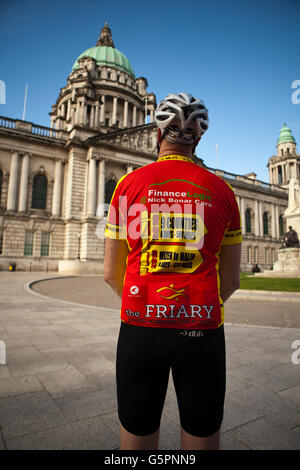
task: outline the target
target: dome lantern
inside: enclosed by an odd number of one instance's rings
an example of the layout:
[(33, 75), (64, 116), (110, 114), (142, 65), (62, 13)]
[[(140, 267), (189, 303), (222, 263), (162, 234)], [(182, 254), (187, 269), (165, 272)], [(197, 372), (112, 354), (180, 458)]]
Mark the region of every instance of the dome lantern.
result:
[(102, 29), (98, 40), (96, 46), (106, 46), (114, 48), (115, 47), (112, 38), (111, 30), (109, 27), (107, 21)]

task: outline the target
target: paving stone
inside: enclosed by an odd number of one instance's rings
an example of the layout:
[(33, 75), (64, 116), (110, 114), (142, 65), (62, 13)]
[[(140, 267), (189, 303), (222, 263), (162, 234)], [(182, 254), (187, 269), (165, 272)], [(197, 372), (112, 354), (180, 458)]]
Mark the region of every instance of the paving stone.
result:
[(164, 450), (181, 449), (181, 428), (178, 422), (171, 419), (167, 414), (163, 412), (161, 421), (160, 432), (159, 445), (159, 449)]
[(227, 398), (229, 398), (242, 405), (244, 405), (253, 410), (265, 416), (272, 418), (273, 422), (279, 423), (283, 426), (292, 428), (294, 426), (298, 425), (300, 421), (300, 404), (280, 396), (275, 393), (258, 386), (254, 386), (245, 389), (230, 393)]
[(237, 439), (230, 435), (230, 433), (223, 433), (225, 434), (221, 434), (221, 441), (220, 446), (221, 450), (250, 450), (250, 448), (245, 444), (241, 442)]
[(13, 334), (6, 334), (2, 336), (1, 337), (1, 341), (2, 340), (6, 343), (6, 347), (9, 348), (25, 347), (27, 346), (29, 347), (33, 345), (30, 341), (30, 336), (31, 336), (28, 332), (27, 334), (21, 333), (15, 333)]
[(8, 355), (8, 367), (10, 374), (14, 377), (18, 377), (30, 375), (34, 375), (40, 373), (53, 372), (51, 371), (63, 370), (67, 367), (68, 363), (64, 359), (60, 358), (54, 359), (47, 359), (43, 357), (34, 358), (32, 360), (27, 357), (22, 360), (11, 362)]
[(112, 394), (111, 389), (106, 389), (102, 390), (98, 390), (94, 392), (90, 392), (80, 393), (56, 399), (55, 402), (67, 420), (71, 422), (102, 415), (109, 411), (112, 412), (116, 410), (117, 406), (117, 399), (115, 394)]
[(2, 433), (5, 440), (14, 437), (52, 427), (66, 422), (61, 412), (46, 392), (38, 392), (29, 394), (5, 398), (0, 398), (0, 420)]
[(96, 385), (99, 390), (107, 388), (116, 389), (116, 377), (115, 370), (108, 370), (87, 376), (90, 381)]
[(55, 371), (48, 373), (37, 374), (37, 376), (40, 381), (51, 396), (51, 397), (56, 398), (66, 395), (76, 393), (79, 391), (90, 391), (96, 389), (96, 385), (80, 372), (70, 364), (63, 370)]
[(90, 375), (107, 370), (115, 370), (115, 364), (111, 361), (105, 358), (105, 356), (100, 354), (99, 355), (95, 354), (92, 356), (90, 353), (82, 352), (82, 354), (78, 357), (70, 360), (71, 363), (81, 372), (86, 375)]
[(234, 430), (228, 432), (225, 436), (233, 438), (246, 445), (254, 450), (300, 450), (300, 443), (299, 436), (292, 432), (285, 429), (284, 433), (281, 427), (268, 422), (265, 417), (251, 422)]
[(8, 334), (16, 333), (27, 333), (32, 334), (34, 331), (32, 327), (26, 323), (26, 321), (21, 320), (19, 321), (5, 321), (2, 325)]
[(103, 421), (100, 417), (66, 425), (58, 426), (54, 428), (34, 433), (28, 434), (24, 436), (7, 440), (7, 448), (11, 450), (112, 450), (119, 447), (119, 439)]
[(11, 377), (10, 372), (9, 374), (9, 370), (7, 366), (8, 365), (1, 364), (0, 367), (0, 379), (3, 379)]
[(32, 335), (31, 334), (30, 339), (31, 343), (38, 349), (38, 348), (42, 347), (44, 348), (49, 347), (56, 347), (63, 346), (63, 342), (56, 336), (50, 333), (45, 333), (39, 334), (37, 335), (36, 333)]
[(0, 430), (0, 450), (6, 450), (6, 446), (4, 440), (2, 436), (1, 429)]
[(288, 363), (266, 371), (264, 371), (252, 366), (236, 369), (229, 373), (234, 383), (239, 380), (244, 381), (252, 385), (257, 384), (268, 390), (277, 392), (300, 383), (300, 367), (296, 368), (294, 364)]
[(265, 415), (261, 412), (255, 410), (255, 409), (247, 407), (247, 403), (242, 404), (230, 399), (225, 399), (224, 412), (224, 416), (222, 426), (222, 432), (225, 432), (243, 425), (252, 421)]
[(300, 384), (293, 387), (291, 387), (278, 393), (278, 395), (284, 398), (290, 399), (291, 400), (300, 403)]
[(29, 376), (25, 377), (8, 377), (0, 379), (0, 398), (14, 396), (38, 391), (43, 390), (43, 387), (37, 378), (33, 376)]

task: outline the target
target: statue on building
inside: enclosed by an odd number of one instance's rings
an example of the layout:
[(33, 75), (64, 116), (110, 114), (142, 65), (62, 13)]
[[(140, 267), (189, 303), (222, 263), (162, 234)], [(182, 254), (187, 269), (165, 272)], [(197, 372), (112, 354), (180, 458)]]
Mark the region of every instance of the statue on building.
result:
[(288, 205), (287, 211), (290, 213), (291, 212), (300, 212), (300, 187), (298, 179), (294, 177), (292, 177), (289, 183)]
[(282, 242), (282, 247), (280, 248), (290, 248), (290, 247), (294, 248), (298, 248), (299, 246), (299, 241), (297, 233), (295, 230), (293, 230), (292, 226), (289, 226), (289, 231), (284, 234)]

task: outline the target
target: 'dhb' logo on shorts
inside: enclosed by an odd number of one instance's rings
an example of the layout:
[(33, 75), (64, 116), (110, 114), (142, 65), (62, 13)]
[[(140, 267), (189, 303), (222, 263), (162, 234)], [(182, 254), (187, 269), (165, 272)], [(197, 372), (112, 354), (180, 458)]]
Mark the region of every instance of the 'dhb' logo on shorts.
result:
[(133, 295), (135, 295), (139, 293), (139, 289), (138, 287), (134, 285), (135, 286), (131, 286), (130, 289), (130, 293)]

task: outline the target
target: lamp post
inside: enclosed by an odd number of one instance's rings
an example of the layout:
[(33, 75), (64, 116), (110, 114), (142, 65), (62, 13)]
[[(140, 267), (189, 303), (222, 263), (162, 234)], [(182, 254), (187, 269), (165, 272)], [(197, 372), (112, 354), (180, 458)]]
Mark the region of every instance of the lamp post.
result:
[(78, 251), (77, 260), (80, 261), (80, 244), (81, 236), (78, 232), (77, 236), (78, 240)]

